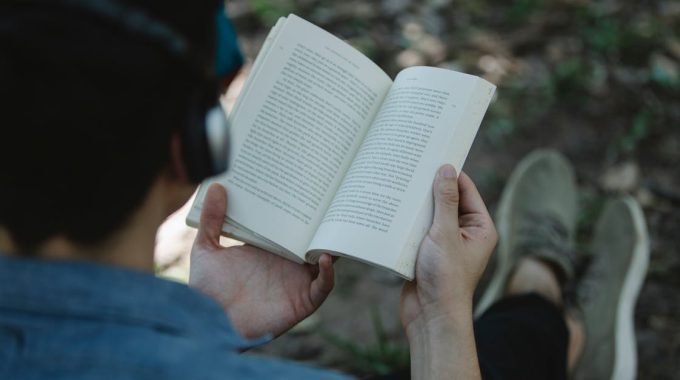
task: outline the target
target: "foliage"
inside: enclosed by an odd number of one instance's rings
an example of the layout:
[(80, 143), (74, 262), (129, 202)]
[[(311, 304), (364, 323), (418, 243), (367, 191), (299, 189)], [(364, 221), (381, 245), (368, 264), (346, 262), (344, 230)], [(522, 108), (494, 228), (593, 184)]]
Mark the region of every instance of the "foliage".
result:
[(322, 336), (332, 345), (343, 351), (347, 357), (347, 363), (351, 363), (349, 369), (360, 373), (374, 375), (386, 375), (400, 369), (406, 368), (409, 364), (409, 352), (407, 348), (402, 345), (393, 342), (389, 337), (384, 326), (378, 308), (374, 307), (371, 310), (371, 318), (375, 336), (375, 343), (364, 345), (328, 332), (322, 332)]
[(273, 26), (275, 24), (279, 17), (284, 17), (296, 10), (292, 2), (288, 0), (250, 0), (250, 5), (254, 13), (262, 20), (263, 24), (269, 27)]
[(609, 161), (614, 161), (620, 154), (629, 154), (635, 151), (640, 143), (649, 133), (651, 114), (647, 109), (639, 112), (635, 115), (629, 128), (617, 139), (616, 139), (614, 144), (609, 146), (608, 153), (608, 157)]

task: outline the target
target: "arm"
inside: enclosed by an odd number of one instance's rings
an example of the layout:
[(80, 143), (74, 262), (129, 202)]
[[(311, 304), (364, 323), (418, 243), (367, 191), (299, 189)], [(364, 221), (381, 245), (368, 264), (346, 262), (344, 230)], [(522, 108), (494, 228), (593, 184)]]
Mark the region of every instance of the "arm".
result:
[(434, 182), (435, 210), (433, 224), (421, 245), (417, 259), (415, 281), (404, 285), (401, 303), (401, 319), (408, 338), (411, 351), (412, 379), (481, 379), (473, 331), (472, 300), (474, 291), (497, 240), (495, 228), (481, 197), (470, 178), (464, 173), (457, 179), (453, 167), (447, 165), (440, 168)]

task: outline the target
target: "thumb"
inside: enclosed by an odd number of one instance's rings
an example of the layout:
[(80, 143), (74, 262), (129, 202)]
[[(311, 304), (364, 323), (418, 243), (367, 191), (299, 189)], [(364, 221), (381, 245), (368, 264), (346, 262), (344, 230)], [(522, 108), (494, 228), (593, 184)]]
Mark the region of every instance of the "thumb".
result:
[(442, 234), (441, 239), (457, 231), (459, 227), (458, 214), (458, 210), (460, 197), (458, 187), (456, 172), (453, 166), (447, 164), (440, 167), (435, 178), (433, 189), (434, 201), (434, 217), (431, 231), (436, 235), (432, 237), (438, 240), (437, 235)]
[(214, 183), (207, 190), (204, 198), (196, 241), (198, 243), (219, 246), (219, 239), (227, 208), (227, 197), (226, 190), (221, 185)]

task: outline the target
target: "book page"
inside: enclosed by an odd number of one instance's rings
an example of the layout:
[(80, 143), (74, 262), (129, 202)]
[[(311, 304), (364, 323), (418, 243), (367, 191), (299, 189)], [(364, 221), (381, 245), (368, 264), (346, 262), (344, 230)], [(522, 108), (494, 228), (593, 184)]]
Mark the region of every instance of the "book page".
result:
[(432, 200), (432, 183), (438, 166), (450, 162), (459, 172), (494, 91), (494, 86), (477, 77), (431, 67), (415, 67), (404, 70), (398, 75), (362, 145), (328, 210), (310, 247), (313, 256), (324, 249), (386, 267), (408, 278), (413, 278), (413, 265), (418, 247), (431, 222)]
[[(271, 29), (266, 38), (253, 64), (242, 88), (238, 96), (231, 112), (227, 115), (231, 126), (233, 123), (234, 115), (237, 115), (244, 99), (248, 98), (248, 93), (255, 78), (257, 78), (263, 62), (267, 60), (267, 56), (271, 50), (271, 46), (274, 42), (286, 20), (286, 17), (280, 17)], [(240, 241), (257, 246), (271, 252), (275, 252), (280, 255), (284, 256), (295, 261), (304, 262), (303, 258), (298, 257), (286, 252), (284, 248), (276, 245), (235, 222), (231, 220), (225, 214), (225, 221), (222, 227), (223, 234), (232, 237), (237, 237)], [(200, 223), (200, 216), (202, 209), (202, 205), (205, 194), (210, 184), (222, 181), (223, 186), (226, 176), (217, 176), (206, 180), (199, 186), (197, 194), (186, 218), (187, 225), (198, 228)]]
[(267, 61), (267, 57), (269, 54), (272, 45), (276, 40), (281, 30), (287, 19), (286, 17), (280, 17), (271, 29), (261, 47), (253, 64), (242, 88), (237, 98), (231, 113), (228, 116), (229, 122), (233, 124), (233, 117), (238, 114), (238, 112), (243, 102), (243, 100), (248, 98), (248, 93), (252, 85), (254, 78), (258, 78), (263, 62)]
[(217, 180), (229, 189), (228, 218), (244, 228), (254, 231), (260, 236), (302, 257), (339, 184), (392, 82), (386, 74), (366, 57), (336, 37), (294, 15), (290, 15), (283, 24), (278, 26), (274, 41), (269, 45), (266, 57), (257, 67), (256, 76), (250, 81), (244, 98), (238, 102), (237, 113), (233, 115), (231, 137), (234, 151), (230, 159), (230, 170), (227, 175)]

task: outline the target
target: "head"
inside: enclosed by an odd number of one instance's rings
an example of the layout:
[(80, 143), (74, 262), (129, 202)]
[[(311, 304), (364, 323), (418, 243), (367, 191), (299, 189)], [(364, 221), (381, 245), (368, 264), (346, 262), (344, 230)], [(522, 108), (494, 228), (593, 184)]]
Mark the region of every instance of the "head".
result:
[[(149, 199), (150, 191), (160, 186), (168, 214), (185, 202), (198, 181), (215, 172), (205, 135), (205, 118), (218, 101), (218, 74), (233, 75), (241, 57), (222, 45), (220, 62), (227, 64), (216, 68), (218, 1), (198, 1), (62, 0), (58, 1), (7, 1), (0, 6), (0, 112), (3, 122), (0, 132), (0, 228), (10, 238), (18, 254), (30, 255), (48, 240), (58, 236), (83, 247), (94, 247), (105, 242), (125, 227)], [(79, 3), (95, 4), (104, 8), (93, 10)]]

